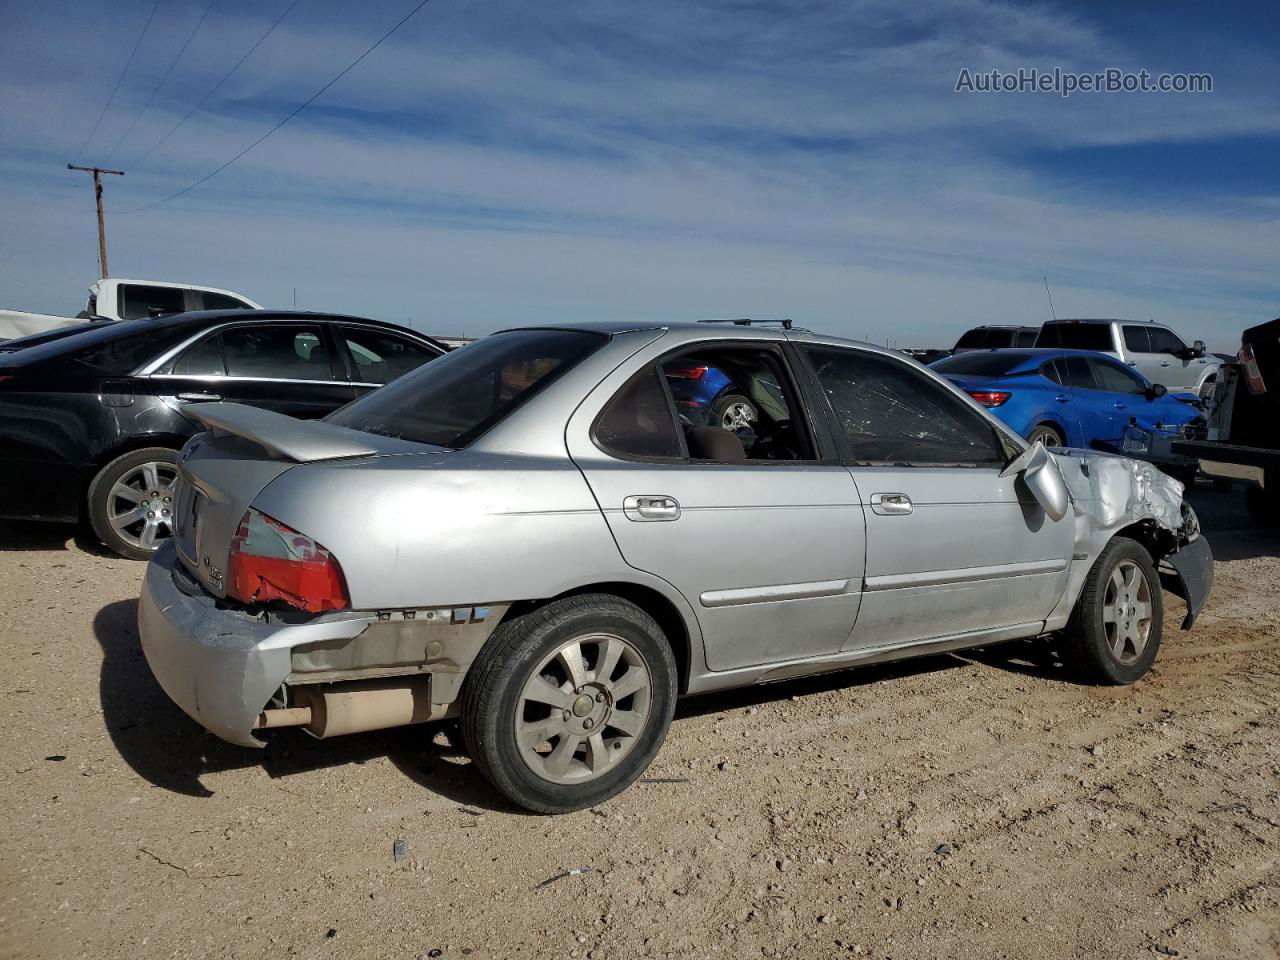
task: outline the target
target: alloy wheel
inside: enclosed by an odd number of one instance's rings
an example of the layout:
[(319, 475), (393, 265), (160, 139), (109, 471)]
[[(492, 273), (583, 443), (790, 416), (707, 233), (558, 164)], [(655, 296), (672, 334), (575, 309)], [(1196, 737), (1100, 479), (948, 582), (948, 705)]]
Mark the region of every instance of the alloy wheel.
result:
[(120, 476), (108, 492), (107, 505), (107, 519), (113, 531), (128, 544), (146, 550), (154, 550), (173, 533), (174, 489), (178, 474), (176, 465), (172, 463), (153, 461), (140, 464)]
[(649, 721), (652, 679), (649, 668), (639, 651), (623, 638), (609, 634), (589, 634), (567, 641), (543, 659), (523, 687), (514, 723), (518, 751), (525, 764), (539, 777), (555, 783), (578, 783), (599, 778), (630, 752)]
[(722, 414), (721, 425), (724, 429), (735, 433), (744, 430), (749, 430), (753, 428), (756, 418), (755, 412), (748, 403), (740, 401), (733, 403), (726, 407)]
[(1138, 564), (1130, 560), (1124, 560), (1117, 564), (1107, 583), (1104, 595), (1102, 616), (1107, 645), (1115, 659), (1122, 664), (1132, 664), (1140, 658), (1147, 645), (1151, 630), (1152, 616), (1151, 589), (1146, 577)]

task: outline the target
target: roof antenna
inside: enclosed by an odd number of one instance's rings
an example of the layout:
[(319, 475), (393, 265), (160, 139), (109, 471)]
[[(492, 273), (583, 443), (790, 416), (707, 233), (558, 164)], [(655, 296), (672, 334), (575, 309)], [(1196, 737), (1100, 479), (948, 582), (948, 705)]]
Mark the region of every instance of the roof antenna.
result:
[(1052, 319), (1056, 322), (1056, 313), (1054, 309), (1051, 293), (1047, 280), (1047, 276), (1044, 276), (1043, 278), (1050, 307)]

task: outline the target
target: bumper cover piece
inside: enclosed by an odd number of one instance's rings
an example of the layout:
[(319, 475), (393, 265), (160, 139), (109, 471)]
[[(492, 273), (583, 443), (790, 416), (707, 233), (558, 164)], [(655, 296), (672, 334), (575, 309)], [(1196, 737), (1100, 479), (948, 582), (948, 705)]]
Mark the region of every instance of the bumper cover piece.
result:
[(336, 615), (299, 624), (289, 624), (251, 617), (238, 611), (218, 608), (216, 599), (206, 594), (193, 595), (180, 589), (174, 581), (175, 550), (171, 542), (160, 549), (149, 564), (139, 602), (139, 635), (150, 669), (167, 695), (190, 717), (226, 741), (249, 747), (264, 746), (251, 732), (260, 713), (291, 671), (291, 648), (304, 644), (358, 636), (375, 619), (366, 614)]
[(1181, 625), (1182, 630), (1190, 629), (1206, 603), (1211, 591), (1214, 572), (1214, 560), (1210, 546), (1205, 537), (1201, 536), (1165, 558), (1174, 571), (1174, 575), (1166, 578), (1165, 587), (1185, 600), (1188, 612)]

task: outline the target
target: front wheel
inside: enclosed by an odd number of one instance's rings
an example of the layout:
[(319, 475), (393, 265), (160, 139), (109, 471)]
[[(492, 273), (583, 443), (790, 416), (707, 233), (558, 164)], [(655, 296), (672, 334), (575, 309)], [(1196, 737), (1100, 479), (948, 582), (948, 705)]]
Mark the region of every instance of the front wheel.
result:
[(620, 793), (642, 773), (657, 753), (671, 721), (677, 696), (676, 667), (671, 648), (656, 622), (636, 606), (612, 595), (590, 594), (560, 599), (502, 624), (489, 639), (470, 669), (463, 692), (462, 729), (467, 748), (480, 771), (500, 793), (518, 805), (544, 814), (568, 812), (598, 804)]
[(1162, 637), (1163, 603), (1160, 580), (1150, 555), (1142, 543), (1123, 537), (1114, 537), (1091, 568), (1064, 634), (1066, 659), (1079, 678), (1087, 682), (1108, 685), (1124, 685), (1134, 683), (1148, 672), (1156, 657)]

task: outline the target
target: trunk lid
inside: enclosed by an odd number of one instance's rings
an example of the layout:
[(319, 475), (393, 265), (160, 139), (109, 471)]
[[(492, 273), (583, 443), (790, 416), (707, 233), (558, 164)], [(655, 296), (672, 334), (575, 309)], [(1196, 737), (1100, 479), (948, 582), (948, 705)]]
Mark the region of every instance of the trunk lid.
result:
[(185, 404), (183, 412), (209, 429), (190, 440), (179, 455), (179, 474), (174, 507), (174, 544), (180, 559), (211, 594), (226, 597), (226, 572), (230, 546), (241, 520), (257, 495), (276, 478), (299, 464), (422, 452), (425, 446), (394, 438), (383, 437), (317, 421), (303, 421), (270, 411), (235, 403)]

